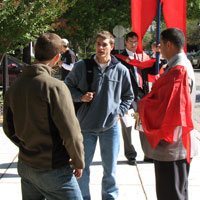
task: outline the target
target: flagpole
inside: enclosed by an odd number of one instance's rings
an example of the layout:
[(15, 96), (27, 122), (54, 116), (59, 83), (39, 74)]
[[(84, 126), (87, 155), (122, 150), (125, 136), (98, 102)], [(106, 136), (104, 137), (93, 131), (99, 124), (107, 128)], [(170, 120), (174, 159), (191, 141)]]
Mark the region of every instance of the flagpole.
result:
[[(156, 45), (160, 44), (160, 34), (161, 30), (160, 32), (161, 22), (161, 7), (162, 5), (161, 0), (157, 0), (157, 12), (156, 27), (157, 27), (156, 30)], [(160, 54), (159, 52), (156, 52), (156, 72), (158, 75), (159, 71), (159, 68)]]

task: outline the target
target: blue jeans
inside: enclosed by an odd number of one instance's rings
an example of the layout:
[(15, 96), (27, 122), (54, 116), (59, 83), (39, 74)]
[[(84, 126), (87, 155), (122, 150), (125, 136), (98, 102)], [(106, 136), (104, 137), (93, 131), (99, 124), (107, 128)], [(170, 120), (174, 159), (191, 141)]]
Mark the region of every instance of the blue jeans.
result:
[(99, 142), (102, 162), (103, 170), (104, 170), (103, 174), (102, 183), (102, 200), (113, 200), (117, 198), (118, 194), (118, 187), (117, 187), (115, 178), (116, 174), (117, 160), (119, 152), (120, 142), (120, 133), (118, 125), (118, 123), (116, 123), (113, 127), (103, 132), (96, 133), (90, 132), (83, 132), (85, 156), (85, 168), (83, 171), (83, 175), (78, 181), (82, 194), (84, 200), (91, 200), (90, 192), (89, 188), (90, 174), (90, 170), (89, 168), (92, 162), (95, 151), (97, 140), (99, 137)]
[(82, 200), (82, 197), (81, 192), (76, 179), (70, 166), (65, 166), (57, 169), (49, 170), (42, 170), (36, 169), (26, 165), (23, 161), (18, 161), (18, 174), (19, 174), (21, 178), (21, 182), (22, 194), (23, 200), (45, 200), (43, 199), (52, 200)]

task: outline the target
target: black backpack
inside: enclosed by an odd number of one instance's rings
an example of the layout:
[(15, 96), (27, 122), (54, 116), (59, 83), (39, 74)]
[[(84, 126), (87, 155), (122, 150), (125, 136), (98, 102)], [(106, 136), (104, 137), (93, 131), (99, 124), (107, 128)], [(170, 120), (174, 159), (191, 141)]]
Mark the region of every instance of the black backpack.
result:
[[(86, 68), (86, 78), (88, 86), (88, 91), (91, 91), (91, 87), (93, 79), (93, 69), (94, 65), (97, 65), (95, 61), (93, 60), (95, 59), (84, 59), (83, 61), (85, 62)], [(72, 102), (74, 103), (75, 113), (79, 112), (78, 111), (78, 110), (84, 102)]]

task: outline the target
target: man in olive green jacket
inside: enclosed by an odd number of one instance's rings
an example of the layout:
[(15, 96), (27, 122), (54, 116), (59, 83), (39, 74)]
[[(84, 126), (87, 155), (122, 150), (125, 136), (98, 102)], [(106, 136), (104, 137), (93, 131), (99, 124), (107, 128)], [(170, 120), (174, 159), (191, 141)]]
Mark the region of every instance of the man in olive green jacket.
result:
[(65, 199), (82, 200), (81, 192), (77, 183), (76, 178), (81, 178), (84, 165), (83, 139), (77, 118), (76, 118), (70, 93), (66, 85), (61, 81), (51, 77), (51, 69), (60, 60), (61, 39), (58, 35), (51, 33), (45, 33), (38, 38), (35, 47), (35, 57), (37, 61), (33, 65), (24, 67), (23, 71), (20, 77), (8, 90), (5, 96), (4, 105), (4, 116), (3, 129), (8, 138), (19, 147), (19, 153), (18, 172), (21, 177), (22, 195), (24, 200), (39, 199), (46, 199), (50, 200), (57, 199)]

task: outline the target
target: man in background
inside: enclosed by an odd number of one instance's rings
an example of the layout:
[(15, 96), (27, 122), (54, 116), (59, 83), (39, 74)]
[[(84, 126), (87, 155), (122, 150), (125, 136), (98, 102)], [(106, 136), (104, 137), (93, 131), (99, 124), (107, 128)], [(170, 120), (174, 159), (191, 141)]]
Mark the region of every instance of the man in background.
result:
[(64, 80), (68, 74), (72, 69), (74, 65), (74, 64), (77, 60), (77, 58), (75, 54), (69, 47), (69, 42), (68, 40), (63, 38), (62, 41), (62, 52), (63, 52), (61, 56), (61, 61), (59, 62), (59, 66), (61, 66), (61, 80)]
[(121, 125), (124, 144), (124, 152), (129, 164), (131, 165), (135, 165), (136, 163), (136, 159), (137, 153), (132, 143), (132, 129), (134, 125), (129, 123), (128, 125), (126, 122), (129, 117), (128, 115), (133, 111), (130, 110), (137, 111), (137, 104), (138, 100), (142, 98), (148, 91), (146, 90), (148, 89), (147, 80), (144, 80), (142, 72), (139, 68), (131, 66), (129, 63), (130, 58), (131, 59), (135, 59), (141, 61), (145, 61), (151, 58), (144, 52), (140, 53), (136, 52), (138, 45), (138, 37), (137, 33), (133, 32), (129, 32), (125, 37), (125, 43), (126, 49), (121, 53), (123, 56), (127, 56), (127, 60), (123, 60), (119, 59), (128, 69), (130, 74), (132, 86), (134, 94), (134, 100), (130, 108), (129, 113), (124, 116), (124, 118), (121, 118)]

